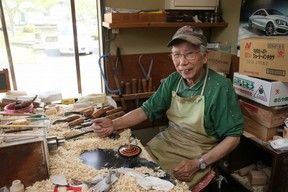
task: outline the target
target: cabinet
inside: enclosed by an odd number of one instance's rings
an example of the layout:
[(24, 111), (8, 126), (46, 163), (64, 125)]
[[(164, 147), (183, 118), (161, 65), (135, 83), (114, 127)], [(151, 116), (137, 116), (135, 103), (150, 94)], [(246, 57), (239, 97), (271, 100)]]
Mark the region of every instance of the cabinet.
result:
[[(230, 190), (237, 191), (230, 188), (234, 185), (237, 189), (241, 188), (241, 191), (255, 191), (284, 192), (288, 192), (288, 187), (287, 183), (288, 179), (288, 151), (277, 151), (271, 148), (268, 143), (255, 138), (254, 137), (250, 138), (242, 136), (240, 145), (230, 154), (219, 162), (219, 171), (226, 177), (228, 181), (228, 186)], [(271, 167), (271, 174), (268, 183), (265, 187), (256, 186), (252, 187), (249, 182), (244, 183), (240, 176), (235, 178), (238, 169), (245, 167), (254, 163), (255, 164), (260, 161), (267, 166)]]

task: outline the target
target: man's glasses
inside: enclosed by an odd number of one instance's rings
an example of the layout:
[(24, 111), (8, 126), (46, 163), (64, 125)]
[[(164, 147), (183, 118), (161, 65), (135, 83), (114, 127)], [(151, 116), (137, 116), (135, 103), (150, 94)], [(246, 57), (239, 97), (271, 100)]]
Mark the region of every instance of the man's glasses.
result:
[(176, 53), (172, 53), (171, 52), (170, 57), (173, 59), (171, 60), (178, 61), (182, 58), (182, 55), (185, 59), (189, 60), (193, 60), (199, 55), (200, 51), (196, 51), (198, 52), (189, 52), (184, 54)]

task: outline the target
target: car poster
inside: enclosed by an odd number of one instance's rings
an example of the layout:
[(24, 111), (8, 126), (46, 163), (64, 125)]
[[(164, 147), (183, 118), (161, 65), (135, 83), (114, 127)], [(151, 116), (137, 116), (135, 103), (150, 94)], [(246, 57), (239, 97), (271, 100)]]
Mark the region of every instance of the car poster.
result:
[(267, 1), (259, 0), (242, 0), (240, 16), (240, 22), (238, 36), (238, 50), (239, 48), (239, 41), (244, 38), (256, 36), (279, 36), (288, 35), (288, 0), (271, 0)]

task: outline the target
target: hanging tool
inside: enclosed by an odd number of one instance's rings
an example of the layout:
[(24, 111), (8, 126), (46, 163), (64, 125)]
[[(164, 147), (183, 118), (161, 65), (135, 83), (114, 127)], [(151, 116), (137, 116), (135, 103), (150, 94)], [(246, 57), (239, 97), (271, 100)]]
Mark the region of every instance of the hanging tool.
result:
[[(153, 59), (151, 55), (150, 58), (150, 62), (148, 70), (148, 72), (146, 72), (143, 66), (143, 62), (141, 61), (144, 59), (142, 59), (144, 55), (140, 55), (139, 58), (138, 63), (145, 78), (146, 79), (142, 79), (142, 84), (143, 92), (148, 92), (146, 91), (151, 92), (152, 90), (152, 79), (151, 74), (153, 63)], [(148, 88), (147, 85), (147, 80), (148, 82)]]
[(116, 52), (116, 64), (115, 68), (116, 66), (116, 71), (117, 75), (122, 74), (123, 76), (124, 69), (122, 68), (124, 68), (122, 59), (121, 55), (121, 51), (119, 47), (117, 47)]
[(131, 94), (132, 92), (131, 87), (131, 83), (130, 82), (126, 82), (125, 85), (125, 94)]
[(141, 93), (142, 91), (142, 84), (141, 79), (138, 79), (137, 92), (137, 93)]
[(108, 82), (102, 69), (101, 64), (101, 59), (109, 56), (109, 55), (109, 53), (104, 55), (99, 58), (98, 63), (102, 77), (103, 77), (105, 85), (108, 91), (108, 92), (113, 93), (117, 93), (119, 94), (119, 98), (122, 106), (125, 110), (127, 109), (125, 101), (123, 97), (122, 96), (121, 88), (119, 83), (118, 76), (117, 76), (115, 67), (112, 62), (110, 58), (111, 57), (109, 57), (109, 61), (112, 66), (113, 74), (114, 79), (116, 84), (117, 90), (111, 90), (109, 87)]
[(122, 91), (118, 89), (116, 90), (114, 90), (110, 89), (109, 84), (108, 86), (108, 82), (105, 75), (103, 70), (101, 66), (101, 59), (105, 59), (104, 58), (109, 56), (110, 54), (108, 53), (106, 54), (105, 54), (99, 57), (98, 62), (98, 63), (102, 77), (104, 81), (105, 85), (105, 86), (107, 89), (109, 93), (119, 93)]
[(138, 81), (136, 78), (132, 78), (132, 93), (135, 94), (136, 94), (138, 90), (137, 91)]
[(123, 108), (126, 110), (127, 109), (125, 101), (122, 94), (120, 85), (117, 73), (116, 67), (112, 61), (110, 57), (108, 58), (109, 60), (110, 65), (111, 63), (113, 75), (116, 86), (119, 91), (119, 99)]

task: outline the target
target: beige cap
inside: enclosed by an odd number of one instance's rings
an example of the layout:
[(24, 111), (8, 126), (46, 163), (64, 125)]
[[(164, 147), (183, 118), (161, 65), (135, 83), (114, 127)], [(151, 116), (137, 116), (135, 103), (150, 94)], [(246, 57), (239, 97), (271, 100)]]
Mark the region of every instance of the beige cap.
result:
[(172, 39), (167, 45), (169, 47), (174, 45), (175, 40), (180, 39), (184, 40), (196, 45), (200, 45), (202, 44), (206, 46), (207, 46), (207, 40), (203, 33), (203, 30), (199, 28), (190, 26), (184, 26), (180, 28), (179, 28), (174, 35)]

